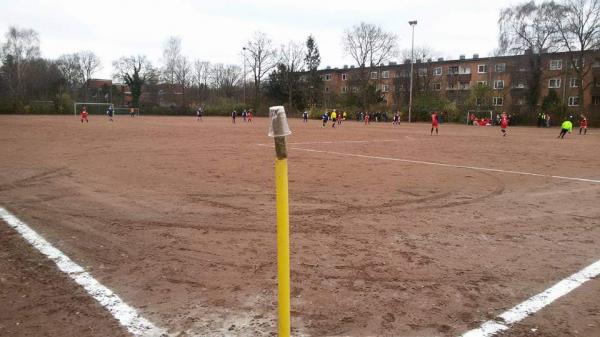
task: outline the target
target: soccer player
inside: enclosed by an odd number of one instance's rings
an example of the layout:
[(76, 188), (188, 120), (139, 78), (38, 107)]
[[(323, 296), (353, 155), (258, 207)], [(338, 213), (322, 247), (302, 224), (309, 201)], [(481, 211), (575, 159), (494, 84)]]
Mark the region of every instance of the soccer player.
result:
[(331, 114), (332, 126), (332, 128), (335, 128), (337, 115), (335, 108)]
[(114, 109), (112, 105), (111, 104), (107, 110), (107, 114), (109, 118), (109, 121), (113, 122)]
[(253, 114), (252, 115), (252, 111), (250, 108), (247, 113), (248, 121), (250, 123), (252, 122)]
[(234, 109), (231, 114), (232, 119), (232, 123), (235, 124), (236, 122), (237, 113), (235, 109)]
[(307, 123), (308, 119), (308, 112), (306, 109), (303, 113), (303, 122), (306, 123)]
[(365, 125), (369, 125), (370, 123), (370, 115), (369, 113), (365, 113), (364, 118), (364, 123)]
[(135, 117), (135, 111), (133, 107), (130, 107), (129, 110), (130, 117)]
[(328, 121), (328, 117), (327, 112), (324, 112), (322, 116), (322, 126), (323, 128), (326, 127), (327, 121)]
[(435, 128), (436, 135), (438, 135), (438, 129), (439, 125), (438, 116), (436, 111), (432, 111), (431, 115), (432, 125), (430, 135), (432, 135)]
[(507, 112), (502, 112), (500, 124), (501, 128), (501, 131), (503, 135), (504, 138), (506, 135), (508, 124), (508, 117), (506, 113)]
[(246, 120), (247, 116), (247, 112), (245, 108), (242, 112), (243, 123), (244, 122), (248, 121)]
[(400, 117), (399, 111), (398, 111), (394, 114), (393, 121), (393, 125), (399, 125), (400, 123), (399, 119)]
[(579, 134), (581, 135), (583, 130), (584, 133), (583, 134), (585, 135), (587, 134), (587, 130), (588, 122), (586, 117), (582, 114), (581, 117), (579, 125), (580, 124)]
[(567, 132), (571, 133), (572, 131), (572, 121), (571, 123), (572, 116), (568, 116), (570, 117), (564, 121), (563, 122), (561, 126), (561, 130), (559, 136), (556, 138), (560, 138), (563, 139), (565, 135)]
[(81, 113), (81, 123), (85, 122), (84, 121), (84, 119), (86, 123), (89, 123), (88, 116), (87, 106), (83, 106)]
[(201, 106), (200, 105), (197, 109), (196, 113), (197, 117), (197, 121), (203, 121), (202, 117), (203, 115), (203, 110)]

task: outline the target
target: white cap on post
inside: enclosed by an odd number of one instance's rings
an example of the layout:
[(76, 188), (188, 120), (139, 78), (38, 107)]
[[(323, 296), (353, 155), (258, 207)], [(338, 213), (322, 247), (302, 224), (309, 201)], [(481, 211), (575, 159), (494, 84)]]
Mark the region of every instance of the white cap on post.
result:
[(271, 123), (269, 127), (268, 136), (271, 137), (282, 137), (290, 135), (292, 133), (290, 129), (288, 124), (284, 106), (274, 106), (269, 108), (269, 116), (271, 119)]

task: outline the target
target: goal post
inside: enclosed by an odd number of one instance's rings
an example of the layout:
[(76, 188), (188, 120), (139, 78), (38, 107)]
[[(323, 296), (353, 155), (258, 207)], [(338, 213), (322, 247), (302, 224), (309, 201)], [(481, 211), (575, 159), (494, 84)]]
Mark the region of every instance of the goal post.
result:
[(480, 120), (485, 119), (489, 119), (491, 125), (493, 125), (493, 111), (491, 110), (469, 110), (467, 111), (466, 120), (466, 124), (468, 125), (472, 125), (475, 123), (472, 123), (474, 119)]

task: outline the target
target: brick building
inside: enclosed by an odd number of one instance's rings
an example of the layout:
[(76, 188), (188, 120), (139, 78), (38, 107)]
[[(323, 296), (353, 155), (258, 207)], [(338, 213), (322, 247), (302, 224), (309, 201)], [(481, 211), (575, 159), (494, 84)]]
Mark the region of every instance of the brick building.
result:
[[(529, 110), (526, 99), (531, 78), (530, 56), (524, 55), (481, 58), (476, 54), (469, 58), (462, 56), (457, 60), (416, 60), (414, 65), (413, 90), (413, 97), (424, 91), (439, 95), (456, 104), (459, 109), (466, 109), (465, 105), (473, 87), (479, 85), (489, 86), (491, 90), (491, 102), (476, 101), (476, 106), (486, 106), (495, 111), (504, 111), (526, 115)], [(577, 56), (573, 53), (559, 53), (543, 54), (541, 58), (540, 103), (550, 90), (554, 89), (563, 102), (568, 105), (568, 111), (577, 114), (583, 109), (592, 121), (600, 118), (600, 51), (586, 52), (583, 65), (586, 72), (582, 83), (578, 82), (572, 62)], [(368, 68), (369, 80), (381, 93), (385, 104), (390, 111), (397, 108), (405, 109), (408, 104), (410, 77), (410, 61), (401, 64), (391, 63), (381, 66)], [(319, 72), (324, 84), (324, 107), (337, 107), (341, 98), (359, 90), (353, 83), (352, 78), (360, 73), (358, 68), (344, 66), (343, 68), (324, 69)], [(582, 84), (584, 89), (583, 102), (579, 97), (579, 88)]]

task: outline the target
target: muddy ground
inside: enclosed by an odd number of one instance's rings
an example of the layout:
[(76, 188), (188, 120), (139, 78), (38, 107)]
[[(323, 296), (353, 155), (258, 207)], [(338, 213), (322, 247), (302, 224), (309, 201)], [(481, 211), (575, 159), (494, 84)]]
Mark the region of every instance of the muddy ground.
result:
[[(319, 121), (302, 122), (292, 118), (289, 151), (293, 335), (298, 336), (456, 336), (503, 312), (600, 258), (600, 183), (587, 182), (388, 160), (395, 158), (600, 180), (600, 134), (592, 129), (586, 137), (570, 133), (565, 140), (557, 140), (558, 129), (514, 127), (504, 139), (498, 129), (442, 124), (439, 136), (429, 136), (429, 125), (362, 124), (348, 121), (336, 128), (321, 128)], [(73, 116), (0, 116), (0, 204), (23, 220), (153, 322), (176, 336), (276, 336), (276, 282), (274, 156), (265, 119), (232, 125), (229, 118), (205, 118), (203, 123), (187, 117), (120, 117), (112, 124), (100, 116), (90, 116), (90, 123), (83, 125)], [(0, 336), (41, 336), (122, 335), (126, 333), (105, 311), (6, 226), (0, 230)], [(600, 281), (594, 279), (501, 336), (600, 336)], [(354, 153), (371, 157), (345, 156)]]

